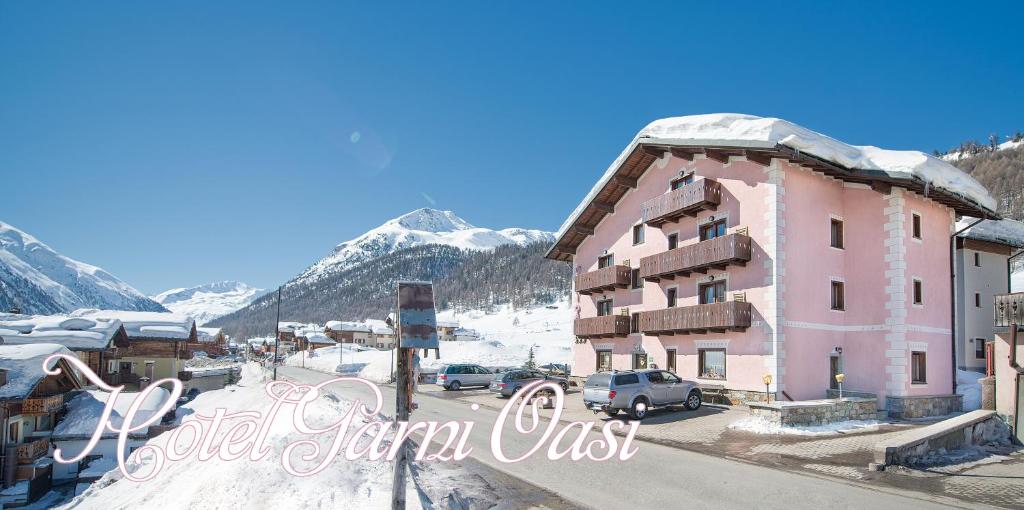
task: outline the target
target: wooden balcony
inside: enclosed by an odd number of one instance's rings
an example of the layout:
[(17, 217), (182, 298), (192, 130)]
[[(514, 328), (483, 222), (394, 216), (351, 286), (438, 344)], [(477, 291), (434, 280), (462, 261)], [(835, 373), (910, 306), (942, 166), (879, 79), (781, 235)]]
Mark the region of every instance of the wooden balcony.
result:
[(574, 323), (574, 334), (578, 337), (608, 337), (625, 336), (629, 334), (630, 326), (630, 317), (623, 315), (609, 315), (596, 317), (576, 319)]
[(50, 444), (48, 438), (42, 438), (15, 447), (15, 456), (18, 464), (31, 464), (36, 460), (48, 454)]
[(677, 276), (688, 277), (692, 272), (705, 273), (710, 269), (724, 269), (730, 265), (744, 266), (751, 259), (751, 238), (746, 235), (734, 233), (642, 258), (640, 262), (640, 277), (647, 280), (656, 281), (663, 278), (672, 280)]
[(630, 276), (631, 268), (627, 266), (616, 265), (603, 268), (593, 271), (577, 275), (575, 279), (575, 285), (576, 291), (582, 294), (588, 294), (629, 287), (630, 281)]
[(728, 302), (669, 308), (655, 311), (641, 312), (639, 326), (641, 331), (646, 334), (664, 335), (734, 331), (743, 331), (751, 325), (751, 304), (747, 302), (731, 301)]
[(721, 193), (720, 184), (712, 179), (702, 179), (647, 201), (641, 205), (642, 217), (644, 222), (653, 226), (657, 226), (667, 222), (674, 221), (683, 216), (695, 216), (699, 212), (706, 209), (715, 210), (721, 201)]
[(1012, 293), (1010, 294), (1001, 294), (994, 296), (994, 327), (1010, 327), (1011, 323), (1020, 326), (1024, 326), (1024, 293)]
[(32, 398), (25, 399), (22, 408), (22, 414), (27, 415), (46, 415), (57, 411), (63, 406), (64, 398), (62, 394), (52, 396)]

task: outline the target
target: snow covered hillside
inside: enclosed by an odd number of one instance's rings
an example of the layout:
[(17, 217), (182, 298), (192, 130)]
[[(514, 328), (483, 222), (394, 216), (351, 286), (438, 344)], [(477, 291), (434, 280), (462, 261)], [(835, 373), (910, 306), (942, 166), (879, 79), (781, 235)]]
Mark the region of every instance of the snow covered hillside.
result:
[(164, 311), (163, 307), (132, 287), (101, 268), (72, 259), (57, 252), (31, 235), (8, 224), (0, 222), (0, 310), (5, 311), (16, 307), (26, 314), (51, 314), (71, 311), (80, 308), (89, 308), (150, 311)]
[(422, 208), (388, 221), (356, 238), (337, 245), (332, 253), (310, 266), (292, 282), (298, 282), (318, 280), (326, 274), (341, 271), (363, 262), (406, 248), (431, 244), (446, 245), (469, 250), (490, 250), (498, 246), (509, 244), (525, 245), (537, 241), (554, 241), (553, 234), (545, 231), (516, 228), (494, 230), (473, 226), (450, 211)]
[(262, 289), (255, 288), (241, 282), (231, 281), (224, 281), (187, 288), (181, 288), (171, 289), (151, 297), (155, 301), (173, 312), (187, 314), (195, 319), (198, 325), (202, 325), (211, 320), (231, 313), (248, 305), (260, 295)]

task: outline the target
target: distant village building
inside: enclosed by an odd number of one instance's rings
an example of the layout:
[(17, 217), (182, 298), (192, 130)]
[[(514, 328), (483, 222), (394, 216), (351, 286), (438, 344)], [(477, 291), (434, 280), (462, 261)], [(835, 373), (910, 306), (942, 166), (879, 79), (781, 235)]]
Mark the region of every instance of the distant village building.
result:
[(21, 345), (47, 343), (62, 345), (76, 354), (91, 370), (102, 378), (107, 384), (116, 385), (122, 384), (118, 368), (120, 360), (119, 348), (126, 348), (129, 344), (127, 334), (120, 321), (116, 319), (91, 319), (56, 315), (54, 316), (26, 316), (13, 320), (0, 320), (0, 343), (12, 345)]
[(396, 338), (394, 330), (381, 320), (369, 319), (364, 322), (332, 321), (327, 322), (324, 331), (327, 336), (341, 343), (349, 343), (381, 349), (393, 349), (396, 344)]
[(446, 321), (438, 320), (436, 323), (437, 334), (440, 341), (455, 341), (455, 331), (460, 327), (458, 322), (454, 321)]
[(228, 350), (228, 343), (227, 338), (224, 334), (222, 328), (210, 327), (196, 327), (198, 344), (188, 344), (189, 353), (201, 350), (212, 356), (225, 354)]
[(475, 341), (480, 340), (480, 334), (476, 331), (471, 329), (461, 328), (457, 328), (452, 334), (453, 340), (458, 341)]

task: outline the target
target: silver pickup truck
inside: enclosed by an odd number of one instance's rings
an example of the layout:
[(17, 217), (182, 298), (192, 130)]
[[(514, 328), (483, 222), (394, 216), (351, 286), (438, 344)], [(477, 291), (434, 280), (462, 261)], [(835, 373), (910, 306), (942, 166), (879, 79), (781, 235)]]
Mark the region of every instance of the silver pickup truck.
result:
[(621, 411), (626, 411), (632, 420), (642, 420), (652, 408), (682, 405), (688, 410), (697, 410), (702, 404), (702, 393), (695, 382), (683, 380), (672, 372), (655, 369), (648, 370), (605, 372), (595, 373), (588, 378), (584, 386), (583, 399), (587, 408), (595, 412), (602, 411), (611, 416), (615, 416)]

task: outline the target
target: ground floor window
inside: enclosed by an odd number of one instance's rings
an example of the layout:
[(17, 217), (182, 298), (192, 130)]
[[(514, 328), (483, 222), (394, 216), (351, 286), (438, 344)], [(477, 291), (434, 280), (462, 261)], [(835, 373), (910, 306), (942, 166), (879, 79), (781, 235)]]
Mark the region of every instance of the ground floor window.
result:
[(597, 355), (596, 370), (599, 372), (612, 370), (612, 350), (598, 350)]
[(666, 360), (666, 370), (674, 373), (677, 372), (677, 367), (676, 363), (677, 357), (677, 353), (676, 349), (668, 349), (666, 352), (667, 355)]
[(911, 359), (912, 378), (911, 379), (912, 383), (917, 383), (921, 384), (926, 383), (926, 352), (912, 352)]
[(633, 370), (642, 370), (648, 368), (648, 359), (647, 354), (634, 353), (633, 356)]
[(698, 373), (700, 378), (713, 379), (726, 379), (726, 353), (725, 349), (698, 349), (699, 362)]
[(975, 340), (976, 354), (976, 359), (986, 359), (985, 350), (985, 346), (986, 340), (983, 338), (976, 338)]

